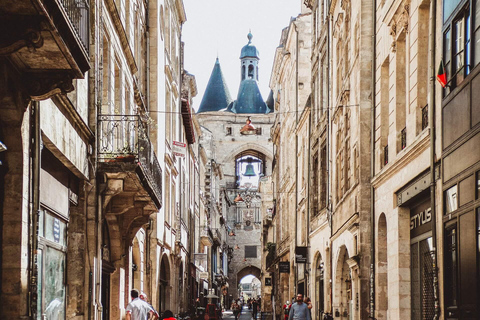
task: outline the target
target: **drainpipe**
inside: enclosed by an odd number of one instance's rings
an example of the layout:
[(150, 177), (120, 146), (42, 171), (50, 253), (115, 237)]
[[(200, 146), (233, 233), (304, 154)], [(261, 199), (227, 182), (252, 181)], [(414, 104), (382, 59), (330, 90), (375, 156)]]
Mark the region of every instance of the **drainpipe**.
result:
[(430, 129), (430, 172), (431, 178), (430, 193), (432, 224), (432, 244), (433, 272), (434, 270), (433, 279), (434, 301), (435, 310), (434, 308), (434, 318), (435, 320), (439, 319), (440, 313), (438, 286), (438, 284), (437, 251), (436, 253), (437, 241), (436, 206), (435, 208), (436, 200), (435, 193), (436, 189), (435, 172), (435, 90), (435, 58), (436, 34), (435, 30), (436, 26), (436, 0), (430, 2), (430, 31), (431, 29), (430, 38), (430, 59), (431, 63), (430, 70), (430, 88), (428, 114)]
[[(330, 139), (331, 135), (330, 116), (330, 96), (331, 92), (330, 87), (330, 78), (331, 54), (330, 56), (331, 48), (331, 17), (327, 17), (327, 67), (327, 109), (326, 108), (327, 116), (327, 127), (326, 131), (327, 135), (326, 140), (326, 167), (327, 175), (326, 189), (327, 213), (329, 221), (330, 233), (330, 240), (333, 235), (333, 217), (331, 197), (331, 190), (330, 192), (331, 185), (330, 181), (331, 177), (330, 172), (331, 165), (330, 158)], [(330, 313), (334, 314), (333, 313), (333, 266), (332, 243), (330, 243), (330, 252), (329, 256), (330, 264), (329, 272), (330, 288)]]
[[(377, 5), (376, 0), (373, 0), (372, 17), (373, 15), (373, 25), (372, 46), (373, 50), (372, 63), (371, 87), (372, 93), (371, 122), (372, 123), (371, 130), (371, 173), (370, 171), (371, 181), (375, 176), (375, 126), (376, 128), (375, 119), (375, 112), (376, 104), (375, 91), (376, 57), (376, 7)], [(375, 189), (372, 183), (370, 184), (371, 200), (370, 204), (371, 224), (371, 247), (370, 284), (370, 318), (375, 319), (375, 225)]]
[(32, 177), (32, 198), (33, 198), (31, 214), (30, 243), (30, 278), (29, 301), (29, 314), (32, 319), (36, 319), (37, 315), (37, 305), (38, 299), (37, 295), (38, 275), (38, 258), (37, 254), (38, 246), (38, 225), (40, 210), (40, 182), (41, 160), (42, 143), (41, 138), (40, 113), (40, 101), (31, 101), (31, 113), (32, 131), (31, 136), (33, 140), (31, 146), (31, 150), (33, 154)]
[[(311, 155), (311, 145), (308, 149), (308, 162), (307, 169), (308, 167), (307, 176), (307, 225), (306, 223), (307, 228), (306, 232), (307, 246), (307, 257), (310, 257), (310, 223), (310, 171), (311, 173), (310, 167), (311, 163), (310, 159)], [(309, 112), (308, 129), (308, 141), (311, 141), (311, 111)], [(309, 286), (307, 285), (305, 287), (305, 296), (307, 296)], [(307, 284), (310, 279), (307, 276), (305, 280), (306, 284)], [(313, 260), (310, 264), (311, 267), (313, 264)], [(307, 273), (308, 276), (311, 274)]]
[[(297, 245), (298, 221), (298, 156), (297, 158), (298, 150), (298, 135), (296, 132), (295, 137), (295, 184), (295, 228), (294, 237), (295, 235), (294, 244), (294, 248), (293, 257), (295, 257), (295, 252)], [(296, 39), (296, 51), (295, 64), (296, 72), (295, 76), (296, 81), (295, 86), (295, 101), (296, 113), (295, 111), (296, 119), (296, 129), (298, 125), (298, 111), (299, 99), (298, 86), (299, 74), (298, 69), (299, 49), (298, 28), (295, 22), (292, 23), (295, 29)], [(296, 263), (294, 258), (295, 269), (294, 280), (294, 294), (297, 295), (297, 291), (298, 283), (297, 285), (298, 277), (298, 266)]]

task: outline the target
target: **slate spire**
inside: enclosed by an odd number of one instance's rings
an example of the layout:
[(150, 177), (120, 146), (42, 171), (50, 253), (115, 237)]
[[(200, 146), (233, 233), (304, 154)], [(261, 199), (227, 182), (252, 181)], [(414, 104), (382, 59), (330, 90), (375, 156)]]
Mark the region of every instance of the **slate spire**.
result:
[(232, 100), (220, 66), (219, 58), (217, 57), (215, 64), (208, 83), (203, 97), (199, 108), (197, 113), (212, 111), (218, 111), (224, 109), (229, 105)]

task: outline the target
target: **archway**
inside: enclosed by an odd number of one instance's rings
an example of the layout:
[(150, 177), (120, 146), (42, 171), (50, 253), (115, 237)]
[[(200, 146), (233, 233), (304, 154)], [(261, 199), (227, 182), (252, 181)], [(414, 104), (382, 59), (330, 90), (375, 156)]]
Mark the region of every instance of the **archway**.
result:
[(252, 276), (249, 278), (251, 279), (255, 278), (260, 279), (261, 275), (261, 270), (257, 267), (253, 266), (249, 266), (242, 269), (237, 273), (237, 278), (236, 276), (237, 282), (237, 287), (239, 290), (237, 293), (239, 298), (243, 298), (242, 297), (239, 292), (243, 292), (243, 289), (241, 281), (248, 276)]
[(388, 273), (387, 238), (387, 225), (386, 218), (384, 213), (382, 213), (379, 218), (378, 222), (377, 241), (377, 246), (376, 255), (377, 259), (376, 272), (376, 289), (377, 313), (376, 318), (380, 320), (383, 319), (387, 319), (388, 305)]
[(161, 260), (160, 271), (160, 277), (158, 285), (159, 285), (159, 295), (158, 302), (159, 300), (158, 309), (161, 313), (162, 312), (169, 309), (170, 295), (169, 285), (170, 281), (170, 266), (167, 255), (164, 253)]
[(261, 296), (261, 282), (259, 278), (251, 274), (249, 274), (240, 279), (239, 290), (239, 297), (244, 299), (245, 301), (248, 299), (257, 298)]
[(336, 319), (347, 320), (352, 312), (352, 281), (351, 272), (347, 261), (349, 258), (348, 249), (344, 246), (342, 246), (339, 251), (336, 269), (335, 282), (335, 300), (334, 315)]
[(316, 319), (321, 319), (322, 314), (325, 310), (324, 297), (325, 299), (324, 286), (324, 282), (325, 266), (322, 257), (319, 252), (315, 261), (315, 287), (314, 291), (315, 311)]

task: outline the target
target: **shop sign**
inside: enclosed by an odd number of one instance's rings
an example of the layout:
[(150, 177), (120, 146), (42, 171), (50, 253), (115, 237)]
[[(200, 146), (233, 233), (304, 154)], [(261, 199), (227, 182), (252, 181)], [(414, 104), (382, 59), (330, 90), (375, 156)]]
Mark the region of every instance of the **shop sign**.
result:
[(272, 286), (272, 278), (265, 278), (265, 286)]
[(279, 272), (282, 273), (290, 273), (290, 262), (286, 261), (287, 262), (279, 262)]
[(410, 222), (410, 230), (414, 230), (414, 229), (426, 224), (431, 221), (431, 207), (427, 209), (422, 211), (418, 213), (411, 217)]
[(295, 250), (295, 259), (296, 263), (307, 263), (307, 247), (303, 247), (297, 246)]
[(207, 280), (209, 275), (208, 272), (200, 272), (199, 275), (200, 279), (204, 279)]

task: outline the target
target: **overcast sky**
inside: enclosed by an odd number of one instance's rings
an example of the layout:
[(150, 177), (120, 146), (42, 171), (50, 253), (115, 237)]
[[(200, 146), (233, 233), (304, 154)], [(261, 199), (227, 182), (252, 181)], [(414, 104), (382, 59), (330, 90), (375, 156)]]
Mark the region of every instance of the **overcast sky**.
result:
[(253, 36), (252, 42), (260, 52), (259, 73), (259, 85), (263, 100), (267, 99), (269, 92), (269, 83), (275, 50), (279, 43), (282, 29), (288, 26), (291, 18), (297, 16), (300, 12), (300, 5), (302, 0), (184, 0), (187, 20), (183, 27), (182, 39), (185, 43), (185, 69), (196, 77), (198, 94), (193, 103), (193, 108), (198, 109), (215, 62), (216, 57), (219, 57), (221, 67), (229, 89), (232, 99), (236, 99), (240, 80), (240, 63), (239, 59), (241, 48), (248, 43), (247, 35), (250, 29)]

